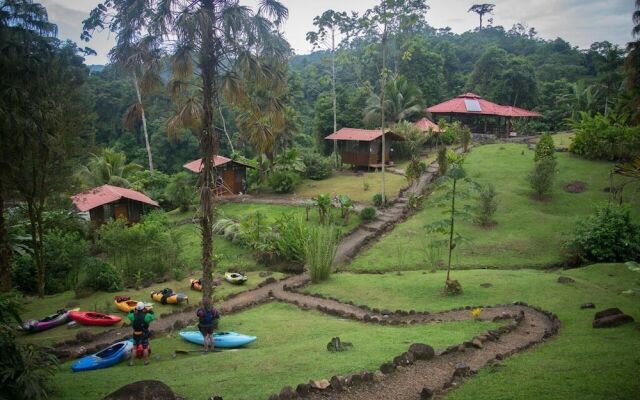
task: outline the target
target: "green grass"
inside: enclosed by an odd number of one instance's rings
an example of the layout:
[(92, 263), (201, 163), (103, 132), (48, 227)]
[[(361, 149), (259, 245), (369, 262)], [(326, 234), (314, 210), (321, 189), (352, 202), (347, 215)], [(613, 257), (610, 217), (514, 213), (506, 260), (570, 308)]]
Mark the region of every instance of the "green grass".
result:
[[(235, 352), (187, 355), (172, 360), (170, 353), (177, 349), (195, 349), (199, 348), (172, 336), (152, 341), (153, 356), (159, 356), (161, 360), (154, 360), (150, 365), (129, 367), (123, 364), (107, 369), (73, 374), (70, 370), (70, 363), (65, 363), (55, 378), (57, 389), (56, 397), (67, 399), (98, 399), (125, 384), (144, 379), (157, 379), (169, 385), (175, 392), (192, 399), (210, 398), (214, 393), (230, 399), (259, 399), (279, 391), (285, 385), (294, 386), (309, 379), (328, 378), (333, 375), (353, 373), (365, 369), (372, 370), (403, 351), (413, 342), (427, 342), (438, 348), (461, 342), (496, 325), (492, 323), (470, 321), (419, 326), (395, 327), (366, 324), (330, 317), (314, 311), (302, 311), (290, 305), (279, 303), (271, 303), (220, 319), (220, 329), (256, 335), (259, 339), (246, 349)], [(353, 343), (353, 351), (332, 354), (326, 350), (326, 345), (334, 335)]]
[(575, 136), (575, 132), (569, 131), (571, 132), (560, 132), (552, 135), (554, 142), (556, 148), (567, 149), (568, 149), (573, 140)]
[[(505, 271), (497, 270), (473, 270), (453, 271), (453, 278), (460, 281), (465, 291), (461, 296), (447, 297), (441, 294), (445, 272), (424, 273), (417, 271), (383, 275), (337, 274), (325, 283), (311, 286), (308, 290), (370, 306), (395, 310), (397, 308), (435, 311), (470, 305), (487, 305), (512, 302), (516, 300), (525, 301), (557, 313), (562, 322), (559, 336), (526, 352), (515, 355), (502, 362), (502, 368), (486, 368), (447, 397), (451, 399), (564, 399), (575, 398), (598, 399), (619, 399), (634, 398), (640, 390), (640, 382), (637, 378), (638, 365), (640, 365), (640, 332), (632, 324), (610, 329), (591, 329), (594, 310), (580, 310), (580, 303), (594, 302), (599, 310), (610, 307), (618, 307), (640, 321), (640, 296), (620, 294), (631, 287), (640, 287), (640, 274), (629, 271), (623, 264), (601, 264), (584, 268), (551, 273), (534, 270)], [(555, 282), (560, 275), (575, 278), (576, 284), (565, 285)], [(481, 288), (480, 283), (492, 283), (491, 288)]]
[[(344, 194), (349, 196), (354, 201), (367, 205), (371, 205), (373, 195), (377, 193), (381, 192), (381, 172), (363, 172), (361, 176), (348, 172), (344, 173), (335, 173), (329, 178), (318, 181), (305, 179), (295, 190), (295, 195), (304, 198), (312, 198), (320, 194), (329, 193), (331, 196)], [(385, 175), (385, 190), (389, 199), (395, 199), (398, 195), (400, 190), (408, 185), (407, 181), (405, 177), (387, 172)], [(369, 189), (365, 192), (364, 187), (365, 182), (369, 184)]]
[[(201, 298), (201, 293), (190, 289), (189, 277), (179, 281), (171, 281), (155, 284), (149, 287), (137, 290), (133, 289), (128, 289), (115, 293), (97, 292), (86, 298), (76, 299), (73, 290), (53, 295), (46, 296), (42, 299), (35, 297), (25, 297), (24, 311), (20, 314), (23, 319), (38, 319), (55, 312), (57, 309), (78, 307), (82, 310), (89, 310), (103, 312), (124, 317), (126, 315), (118, 310), (114, 303), (114, 296), (128, 296), (135, 300), (153, 303), (155, 312), (159, 315), (187, 305), (163, 305), (150, 299), (151, 290), (160, 290), (167, 287), (171, 288), (176, 292), (182, 292), (188, 295), (192, 304), (197, 304)], [(93, 333), (98, 333), (112, 328), (83, 326), (75, 329), (69, 329), (65, 327), (58, 327), (45, 331), (29, 335), (21, 336), (21, 340), (46, 345), (73, 338), (79, 330), (87, 330)], [(218, 300), (232, 293), (236, 293), (254, 288), (266, 278), (260, 278), (257, 272), (250, 272), (248, 281), (242, 286), (229, 284), (225, 282), (220, 286), (214, 289), (214, 300)], [(278, 279), (285, 275), (275, 272), (272, 276)], [(216, 278), (223, 278), (223, 275), (217, 275)]]
[[(498, 225), (487, 229), (468, 221), (458, 223), (459, 231), (470, 242), (460, 245), (454, 252), (453, 265), (468, 268), (478, 267), (499, 268), (541, 267), (561, 262), (563, 258), (562, 244), (569, 238), (578, 220), (592, 214), (597, 207), (607, 202), (608, 194), (602, 190), (609, 185), (609, 173), (612, 163), (583, 160), (569, 153), (557, 153), (559, 173), (556, 178), (551, 200), (542, 202), (533, 199), (527, 180), (527, 175), (533, 167), (533, 153), (525, 145), (509, 144), (484, 145), (473, 149), (465, 162), (465, 168), (472, 179), (482, 184), (493, 183), (497, 191), (498, 209), (494, 217)], [(347, 270), (395, 270), (433, 268), (428, 262), (428, 240), (441, 240), (445, 236), (427, 233), (426, 225), (446, 217), (441, 210), (426, 202), (424, 210), (400, 225), (347, 266)], [(564, 186), (573, 181), (587, 182), (587, 189), (582, 193), (574, 194), (564, 191)], [(640, 198), (633, 205), (635, 217), (640, 217)]]

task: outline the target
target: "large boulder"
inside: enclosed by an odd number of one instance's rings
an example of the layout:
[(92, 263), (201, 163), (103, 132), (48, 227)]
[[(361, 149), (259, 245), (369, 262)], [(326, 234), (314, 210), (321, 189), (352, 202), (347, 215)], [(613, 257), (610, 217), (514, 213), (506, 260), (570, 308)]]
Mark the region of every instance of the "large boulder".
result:
[(596, 320), (605, 317), (623, 314), (623, 312), (618, 308), (609, 308), (595, 313), (594, 320)]
[(154, 380), (142, 380), (123, 386), (105, 397), (103, 400), (177, 400), (179, 399), (173, 392), (170, 387), (160, 381)]
[(592, 328), (607, 328), (619, 326), (625, 324), (634, 322), (634, 320), (631, 316), (624, 314), (617, 314), (603, 317), (598, 319), (595, 319), (592, 324)]
[(414, 343), (410, 345), (410, 346), (408, 351), (413, 354), (415, 360), (428, 360), (434, 357), (435, 353), (434, 349), (430, 346), (426, 344), (420, 343)]

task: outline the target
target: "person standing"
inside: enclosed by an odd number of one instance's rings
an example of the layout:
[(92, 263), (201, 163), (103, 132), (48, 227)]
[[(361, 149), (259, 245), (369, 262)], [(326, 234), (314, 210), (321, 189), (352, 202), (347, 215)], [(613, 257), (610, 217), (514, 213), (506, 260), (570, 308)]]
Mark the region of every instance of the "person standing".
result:
[(199, 320), (198, 328), (204, 338), (204, 351), (207, 352), (214, 349), (215, 345), (214, 344), (213, 331), (217, 328), (220, 315), (218, 311), (213, 307), (209, 298), (203, 298), (202, 306), (196, 313)]
[(144, 359), (144, 365), (149, 364), (149, 328), (150, 322), (154, 320), (155, 316), (153, 310), (149, 309), (150, 310), (145, 309), (145, 304), (142, 302), (138, 302), (136, 306), (135, 310), (130, 311), (127, 317), (132, 322), (134, 346), (134, 353), (130, 359), (129, 364), (132, 367), (134, 358), (142, 356)]

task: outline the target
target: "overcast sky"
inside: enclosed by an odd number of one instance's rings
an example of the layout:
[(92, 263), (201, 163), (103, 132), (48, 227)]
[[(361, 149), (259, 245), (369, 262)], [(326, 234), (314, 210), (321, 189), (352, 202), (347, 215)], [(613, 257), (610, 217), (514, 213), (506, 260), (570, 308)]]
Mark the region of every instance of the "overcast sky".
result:
[[(535, 27), (540, 37), (550, 39), (561, 37), (575, 46), (586, 48), (593, 42), (606, 40), (623, 46), (632, 39), (630, 33), (632, 26), (631, 17), (635, 2), (631, 0), (492, 0), (496, 5), (493, 17), (495, 25), (501, 25), (508, 29), (516, 22), (521, 22), (530, 27)], [(87, 64), (103, 64), (107, 62), (107, 53), (113, 44), (113, 37), (107, 32), (97, 33), (89, 44), (82, 44), (79, 39), (83, 20), (87, 17), (89, 12), (99, 2), (96, 0), (39, 0), (47, 8), (51, 22), (58, 24), (60, 38), (73, 40), (84, 46), (89, 46), (98, 52), (97, 56), (87, 57)], [(297, 54), (310, 53), (311, 47), (305, 40), (306, 32), (313, 30), (313, 18), (328, 9), (362, 12), (376, 4), (378, 0), (280, 0), (289, 10), (289, 18), (284, 27), (284, 34)], [(469, 0), (431, 0), (427, 2), (431, 8), (427, 14), (427, 22), (436, 28), (450, 26), (454, 32), (459, 33), (472, 29), (478, 25), (478, 15), (466, 12), (471, 4), (480, 2)], [(242, 4), (254, 6), (259, 0), (241, 0)]]

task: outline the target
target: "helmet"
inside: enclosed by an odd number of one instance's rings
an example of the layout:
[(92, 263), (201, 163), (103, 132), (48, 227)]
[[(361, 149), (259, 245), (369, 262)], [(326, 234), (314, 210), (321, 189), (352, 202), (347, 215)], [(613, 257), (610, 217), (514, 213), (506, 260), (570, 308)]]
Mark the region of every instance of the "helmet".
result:
[(144, 310), (145, 304), (142, 302), (138, 302), (136, 305), (136, 310), (140, 311)]

